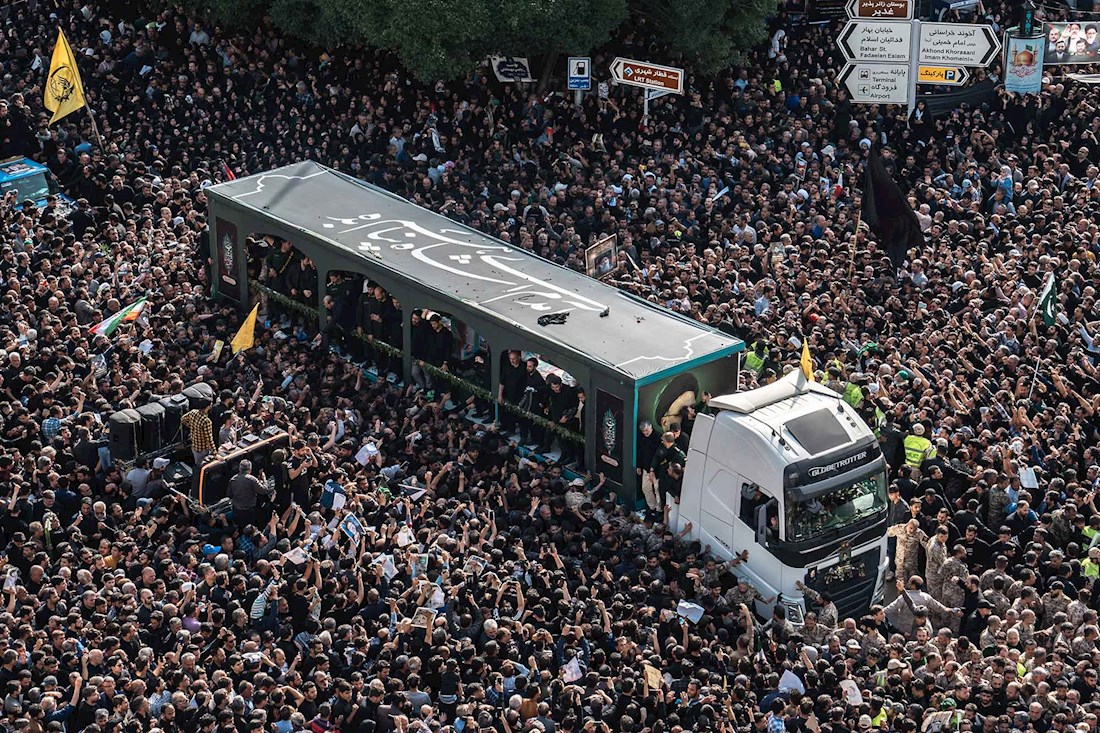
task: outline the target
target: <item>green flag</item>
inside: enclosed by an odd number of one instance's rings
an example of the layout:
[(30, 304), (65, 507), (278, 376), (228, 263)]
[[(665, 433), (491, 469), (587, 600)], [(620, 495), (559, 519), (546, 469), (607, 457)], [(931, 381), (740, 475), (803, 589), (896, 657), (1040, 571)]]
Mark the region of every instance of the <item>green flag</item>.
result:
[(1056, 299), (1054, 274), (1052, 271), (1048, 276), (1044, 284), (1039, 298), (1038, 309), (1042, 316), (1045, 325), (1050, 326), (1054, 325), (1056, 318), (1056, 309), (1057, 303)]

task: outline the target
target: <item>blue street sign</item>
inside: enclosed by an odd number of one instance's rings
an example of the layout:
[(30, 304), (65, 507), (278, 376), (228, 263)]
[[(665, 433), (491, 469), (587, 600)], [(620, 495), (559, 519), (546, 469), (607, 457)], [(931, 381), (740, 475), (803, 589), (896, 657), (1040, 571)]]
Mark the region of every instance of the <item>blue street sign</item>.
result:
[(567, 66), (568, 86), (568, 90), (591, 90), (591, 61), (589, 57), (569, 57)]

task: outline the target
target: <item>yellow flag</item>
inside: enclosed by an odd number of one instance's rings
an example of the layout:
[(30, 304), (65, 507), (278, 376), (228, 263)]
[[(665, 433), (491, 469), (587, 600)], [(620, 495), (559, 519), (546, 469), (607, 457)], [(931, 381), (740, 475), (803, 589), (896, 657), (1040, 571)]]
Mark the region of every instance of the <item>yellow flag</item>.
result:
[(54, 49), (44, 94), (44, 107), (53, 113), (49, 125), (86, 105), (84, 92), (75, 57), (63, 32), (59, 27), (58, 39)]
[(258, 313), (259, 303), (252, 310), (234, 337), (231, 342), (232, 353), (235, 355), (240, 352), (251, 348), (254, 344), (254, 331)]
[(802, 371), (809, 381), (816, 381), (813, 372), (813, 366), (808, 345), (808, 340), (803, 338), (800, 363)]

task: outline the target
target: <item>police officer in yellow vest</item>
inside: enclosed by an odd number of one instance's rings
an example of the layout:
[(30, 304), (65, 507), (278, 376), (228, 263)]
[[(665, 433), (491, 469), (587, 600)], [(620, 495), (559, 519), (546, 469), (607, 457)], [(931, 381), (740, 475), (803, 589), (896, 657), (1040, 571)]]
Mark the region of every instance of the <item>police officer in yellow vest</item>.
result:
[(1095, 581), (1100, 578), (1100, 547), (1091, 547), (1088, 551), (1088, 555), (1082, 562), (1082, 573), (1085, 578), (1091, 578)]
[(759, 340), (753, 344), (753, 349), (746, 354), (744, 362), (744, 366), (747, 371), (751, 371), (754, 375), (759, 376), (769, 356), (767, 344), (763, 340)]
[(919, 422), (912, 426), (912, 432), (903, 440), (903, 446), (906, 464), (913, 467), (920, 467), (924, 460), (935, 457), (936, 453), (934, 445), (924, 436), (925, 426)]
[(846, 382), (842, 395), (842, 399), (852, 407), (858, 410), (864, 399), (864, 392), (863, 385), (869, 381), (868, 377), (862, 373), (853, 374), (851, 381)]

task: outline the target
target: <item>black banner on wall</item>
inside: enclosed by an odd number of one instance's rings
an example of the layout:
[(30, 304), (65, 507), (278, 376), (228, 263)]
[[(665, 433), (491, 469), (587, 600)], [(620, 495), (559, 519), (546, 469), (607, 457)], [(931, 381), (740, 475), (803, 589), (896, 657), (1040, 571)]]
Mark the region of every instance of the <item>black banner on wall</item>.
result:
[(619, 484), (623, 484), (623, 429), (624, 410), (622, 400), (616, 396), (597, 389), (596, 400), (597, 440), (595, 472), (605, 474), (609, 481)]
[(241, 245), (236, 224), (217, 217), (215, 227), (216, 247), (218, 262), (218, 276), (215, 286), (217, 295), (239, 302), (244, 302), (244, 284), (238, 279), (238, 266), (243, 260), (244, 254), (241, 250)]

